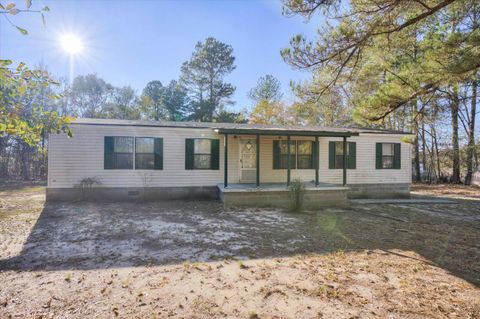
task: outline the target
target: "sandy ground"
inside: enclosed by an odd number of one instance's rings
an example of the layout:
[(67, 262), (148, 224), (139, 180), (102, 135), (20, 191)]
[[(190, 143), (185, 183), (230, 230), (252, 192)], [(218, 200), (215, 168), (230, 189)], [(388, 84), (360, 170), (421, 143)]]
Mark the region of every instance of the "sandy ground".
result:
[(0, 317), (54, 318), (116, 318), (383, 318), (480, 318), (480, 204), (474, 200), (459, 200), (458, 204), (400, 205), (355, 205), (345, 209), (333, 209), (297, 214), (273, 210), (241, 210), (223, 211), (217, 202), (169, 202), (136, 204), (94, 203), (44, 204), (44, 187), (0, 188)]

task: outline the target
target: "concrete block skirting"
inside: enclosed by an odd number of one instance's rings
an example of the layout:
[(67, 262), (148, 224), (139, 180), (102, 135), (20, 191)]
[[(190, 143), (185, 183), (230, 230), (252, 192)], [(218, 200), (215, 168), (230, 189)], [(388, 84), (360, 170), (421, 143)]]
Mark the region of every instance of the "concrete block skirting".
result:
[[(225, 208), (238, 207), (271, 207), (287, 209), (292, 208), (294, 200), (291, 193), (288, 189), (221, 189), (219, 194)], [(314, 209), (323, 207), (340, 206), (345, 206), (347, 203), (347, 187), (327, 187), (323, 188), (307, 188), (303, 193), (303, 209)]]
[(201, 187), (155, 187), (141, 188), (132, 187), (118, 188), (98, 187), (89, 189), (71, 188), (47, 188), (46, 193), (46, 197), (47, 201), (132, 201), (179, 200), (214, 200), (218, 199), (218, 188), (215, 186), (206, 187), (206, 185)]
[(370, 198), (374, 199), (383, 198), (410, 198), (410, 184), (406, 183), (398, 183), (394, 184), (353, 184), (347, 185), (350, 189), (348, 193), (348, 199), (361, 199)]

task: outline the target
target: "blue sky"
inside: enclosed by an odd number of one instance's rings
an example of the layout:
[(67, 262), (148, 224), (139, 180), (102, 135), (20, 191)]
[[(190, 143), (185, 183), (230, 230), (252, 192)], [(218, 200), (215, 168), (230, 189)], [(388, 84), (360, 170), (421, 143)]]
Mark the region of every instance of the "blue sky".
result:
[[(40, 8), (46, 5), (51, 9), (46, 15), (46, 28), (42, 25), (40, 16), (33, 14), (22, 14), (11, 18), (13, 22), (29, 30), (29, 36), (23, 36), (0, 16), (0, 57), (27, 62), (31, 67), (42, 61), (55, 76), (68, 76), (69, 68), (68, 56), (60, 48), (58, 39), (63, 32), (77, 33), (85, 44), (85, 52), (75, 60), (74, 75), (96, 73), (114, 86), (132, 85), (139, 94), (148, 81), (159, 80), (165, 84), (179, 76), (181, 64), (190, 57), (196, 42), (211, 36), (233, 46), (237, 69), (226, 79), (237, 87), (234, 99), (237, 103), (233, 108), (241, 109), (251, 104), (246, 96), (249, 89), (255, 85), (259, 77), (271, 73), (281, 81), (285, 95), (289, 98), (289, 81), (309, 78), (309, 73), (291, 69), (281, 58), (279, 52), (281, 48), (287, 46), (290, 37), (298, 33), (313, 37), (319, 24), (318, 19), (306, 23), (302, 17), (283, 17), (280, 0), (188, 1), (109, 1), (105, 0), (91, 1), (45, 1), (33, 0), (33, 7)], [(17, 7), (24, 8), (24, 1), (17, 1)], [(4, 4), (11, 1), (0, 0)]]

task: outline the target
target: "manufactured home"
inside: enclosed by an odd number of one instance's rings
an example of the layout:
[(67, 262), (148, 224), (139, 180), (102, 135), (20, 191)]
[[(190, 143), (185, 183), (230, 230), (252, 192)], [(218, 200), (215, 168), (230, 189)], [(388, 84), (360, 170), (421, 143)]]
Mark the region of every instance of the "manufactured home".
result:
[(402, 139), (410, 133), (373, 129), (220, 123), (111, 120), (98, 119), (76, 119), (71, 125), (73, 139), (63, 134), (52, 134), (49, 139), (47, 200), (153, 200), (176, 199), (221, 199), (225, 206), (286, 206), (289, 201), (289, 185), (299, 180), (305, 185), (303, 196), (305, 205), (312, 208), (333, 205), (344, 205), (349, 198), (409, 197), (411, 181), (411, 146)]

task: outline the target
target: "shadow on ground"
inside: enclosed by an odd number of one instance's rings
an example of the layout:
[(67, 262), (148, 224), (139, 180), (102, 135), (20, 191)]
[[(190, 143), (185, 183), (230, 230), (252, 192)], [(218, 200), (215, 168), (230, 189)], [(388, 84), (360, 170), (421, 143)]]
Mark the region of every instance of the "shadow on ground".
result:
[(202, 261), (212, 261), (227, 258), (262, 258), (281, 257), (310, 253), (327, 253), (332, 251), (370, 249), (414, 251), (425, 257), (428, 261), (480, 287), (480, 205), (474, 201), (461, 201), (456, 205), (434, 204), (382, 204), (354, 205), (345, 209), (325, 209), (317, 212), (291, 213), (274, 210), (238, 210), (224, 211), (218, 202), (189, 202), (173, 201), (152, 203), (46, 203), (30, 234), (25, 234), (26, 240), (20, 253), (8, 259), (0, 260), (0, 270), (40, 270), (97, 269)]

